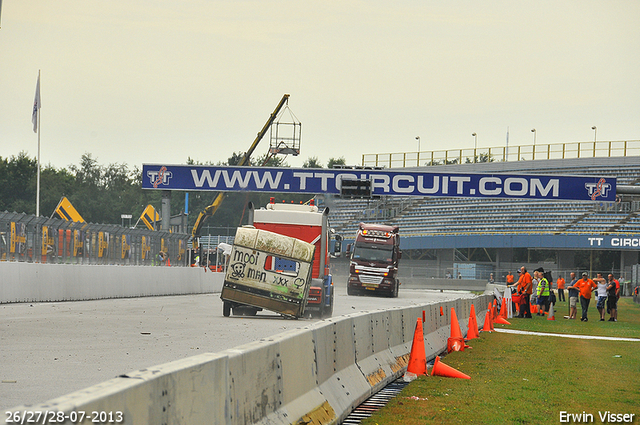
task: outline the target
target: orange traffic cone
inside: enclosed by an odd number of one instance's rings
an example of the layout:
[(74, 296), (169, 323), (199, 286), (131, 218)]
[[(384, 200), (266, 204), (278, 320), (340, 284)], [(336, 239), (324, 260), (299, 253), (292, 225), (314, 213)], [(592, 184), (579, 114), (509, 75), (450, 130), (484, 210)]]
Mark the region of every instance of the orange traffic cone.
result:
[(432, 376), (439, 376), (457, 378), (467, 379), (471, 379), (469, 376), (441, 362), (439, 356), (436, 357), (431, 373)]
[(475, 309), (473, 303), (471, 306), (468, 327), (467, 340), (473, 339), (475, 338), (479, 338), (478, 327), (476, 317)]
[(511, 325), (511, 323), (506, 320), (502, 315), (497, 315), (499, 316), (495, 319), (495, 323), (509, 325)]
[(449, 353), (453, 351), (464, 351), (465, 348), (469, 348), (465, 343), (454, 308), (451, 308), (451, 335), (447, 342), (447, 348)]
[(405, 379), (410, 377), (414, 378), (419, 375), (424, 375), (427, 373), (426, 362), (426, 355), (424, 342), (423, 327), (421, 318), (418, 317), (412, 345), (408, 366), (405, 375)]
[(495, 308), (494, 306), (490, 306), (489, 322), (491, 330), (491, 331), (495, 330), (494, 327), (494, 318), (496, 317), (495, 312)]
[(547, 320), (555, 320), (554, 308), (554, 304), (552, 302), (550, 305), (550, 309), (549, 311)]
[(486, 311), (484, 323), (482, 331), (485, 332), (491, 332), (492, 330), (491, 323), (490, 314), (489, 310)]
[(507, 319), (508, 313), (507, 309), (508, 309), (507, 303), (507, 299), (505, 298), (503, 298), (503, 299), (500, 311), (499, 316), (501, 316), (505, 319)]

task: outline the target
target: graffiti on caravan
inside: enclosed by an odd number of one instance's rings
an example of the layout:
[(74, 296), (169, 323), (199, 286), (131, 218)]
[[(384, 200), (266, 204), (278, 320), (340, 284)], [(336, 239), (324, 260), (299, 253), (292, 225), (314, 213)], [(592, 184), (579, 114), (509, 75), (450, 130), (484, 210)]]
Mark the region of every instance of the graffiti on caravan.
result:
[(236, 247), (233, 253), (233, 257), (230, 262), (230, 277), (234, 279), (243, 279), (254, 280), (260, 282), (266, 282), (267, 273), (265, 271), (260, 269), (260, 253), (252, 250)]
[[(615, 201), (616, 178), (600, 176), (519, 175), (509, 174), (454, 174), (389, 170), (276, 168), (264, 167), (221, 167), (150, 165), (144, 164), (143, 169), (143, 189), (205, 191), (234, 191), (316, 193), (340, 194), (342, 180), (371, 180), (373, 195), (384, 196), (392, 195), (450, 197), (519, 198), (567, 200)], [(158, 178), (160, 172), (171, 177), (162, 180)]]

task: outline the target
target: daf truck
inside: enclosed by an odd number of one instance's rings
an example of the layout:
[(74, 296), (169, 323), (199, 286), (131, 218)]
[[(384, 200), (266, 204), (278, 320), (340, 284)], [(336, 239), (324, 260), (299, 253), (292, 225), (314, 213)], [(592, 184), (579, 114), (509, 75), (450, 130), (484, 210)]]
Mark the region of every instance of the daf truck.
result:
[(380, 224), (371, 224), (359, 223), (354, 242), (347, 247), (347, 256), (350, 256), (349, 273), (347, 288), (348, 295), (360, 295), (372, 293), (384, 294), (390, 297), (397, 297), (400, 284), (398, 277), (398, 265), (401, 255), (399, 233), (399, 227)]

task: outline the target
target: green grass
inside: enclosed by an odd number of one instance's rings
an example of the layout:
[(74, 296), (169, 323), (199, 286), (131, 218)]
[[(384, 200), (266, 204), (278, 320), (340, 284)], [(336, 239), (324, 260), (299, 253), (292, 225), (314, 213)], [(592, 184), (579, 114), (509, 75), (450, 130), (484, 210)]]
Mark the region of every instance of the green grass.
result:
[[(640, 423), (640, 342), (605, 341), (494, 333), (481, 333), (480, 338), (471, 340), (472, 349), (452, 353), (441, 359), (444, 363), (471, 376), (471, 380), (426, 376), (420, 377), (409, 385), (383, 409), (362, 423), (367, 425), (410, 424), (559, 424), (561, 411), (577, 414), (585, 412), (593, 415), (595, 423), (601, 423), (598, 412), (635, 413), (633, 423)], [(640, 306), (626, 298), (620, 300), (618, 322), (599, 322), (596, 307), (590, 308), (590, 321), (565, 320), (566, 303), (560, 303), (555, 322), (539, 316), (530, 319), (510, 319), (512, 325), (496, 325), (503, 328), (542, 332), (640, 338)]]

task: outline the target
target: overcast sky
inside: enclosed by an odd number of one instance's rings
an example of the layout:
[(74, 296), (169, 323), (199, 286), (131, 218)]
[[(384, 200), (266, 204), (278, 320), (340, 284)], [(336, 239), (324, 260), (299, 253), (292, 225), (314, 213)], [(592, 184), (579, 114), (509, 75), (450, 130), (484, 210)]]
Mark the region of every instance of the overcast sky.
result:
[[(509, 127), (509, 146), (532, 144), (534, 127), (538, 144), (594, 140), (593, 126), (597, 126), (597, 140), (639, 140), (640, 130), (640, 0), (431, 1), (427, 0), (374, 1), (162, 0), (3, 0), (0, 33), (0, 156), (7, 157), (24, 151), (35, 158), (38, 139), (32, 128), (31, 113), (38, 73), (41, 69), (41, 160), (58, 168), (79, 163), (81, 154), (89, 152), (102, 164), (125, 163), (131, 167), (149, 163), (182, 164), (190, 157), (199, 162), (225, 161), (235, 151), (246, 151), (285, 92), (290, 94), (289, 108), (302, 123), (301, 155), (286, 159), (292, 167), (315, 155), (325, 165), (330, 157), (345, 157), (348, 164), (360, 164), (364, 153), (415, 152), (419, 135), (422, 151), (473, 147), (475, 131), (479, 147), (504, 146)], [(268, 138), (257, 148), (257, 155), (267, 152)]]

